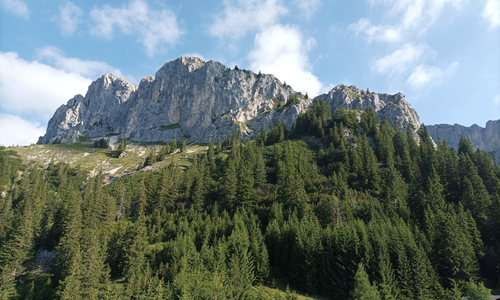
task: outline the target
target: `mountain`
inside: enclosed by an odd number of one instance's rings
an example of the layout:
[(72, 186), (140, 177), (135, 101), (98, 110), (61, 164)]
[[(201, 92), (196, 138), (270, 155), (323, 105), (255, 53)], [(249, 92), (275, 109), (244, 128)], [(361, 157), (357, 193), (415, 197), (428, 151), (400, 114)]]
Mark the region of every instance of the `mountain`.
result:
[[(219, 135), (230, 135), (239, 128), (244, 136), (251, 136), (260, 131), (265, 124), (268, 129), (278, 121), (284, 120), (290, 129), (299, 115), (309, 109), (314, 101), (296, 91), (270, 74), (257, 74), (247, 70), (231, 69), (218, 62), (212, 60), (207, 62), (195, 57), (181, 57), (166, 63), (156, 72), (155, 77), (143, 78), (138, 87), (123, 78), (108, 74), (102, 76), (91, 84), (85, 96), (77, 95), (56, 110), (48, 125), (46, 134), (39, 138), (38, 144), (57, 143), (75, 143), (83, 137), (97, 138), (107, 136), (118, 136), (134, 141), (152, 142), (157, 141), (170, 141), (175, 137), (180, 138), (185, 137), (191, 142), (207, 142), (212, 138), (217, 139)], [(373, 109), (378, 119), (388, 118), (391, 125), (398, 124), (402, 130), (411, 124), (416, 131), (420, 126), (419, 116), (400, 92), (394, 95), (373, 93), (361, 90), (354, 86), (338, 85), (328, 93), (317, 96), (314, 100), (327, 101), (333, 111), (341, 108), (348, 109)]]
[(495, 152), (498, 156), (500, 153), (500, 120), (486, 122), (485, 128), (479, 126), (475, 124), (469, 127), (456, 124), (452, 125), (442, 124), (426, 126), (432, 138), (437, 141), (439, 137), (447, 142), (449, 146), (453, 147), (457, 150), (460, 138), (461, 137), (470, 139), (472, 146), (476, 149), (478, 148), (486, 152)]

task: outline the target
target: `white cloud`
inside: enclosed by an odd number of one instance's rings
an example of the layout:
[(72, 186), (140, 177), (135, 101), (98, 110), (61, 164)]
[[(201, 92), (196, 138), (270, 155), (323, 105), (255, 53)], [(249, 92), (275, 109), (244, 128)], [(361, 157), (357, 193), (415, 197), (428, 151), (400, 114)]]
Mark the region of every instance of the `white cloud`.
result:
[(356, 32), (356, 36), (363, 34), (367, 39), (369, 43), (373, 40), (377, 41), (396, 42), (401, 40), (401, 34), (400, 29), (394, 27), (388, 26), (378, 26), (372, 25), (370, 21), (366, 18), (362, 18), (356, 23), (350, 24), (348, 29)]
[(242, 38), (248, 31), (261, 31), (267, 29), (278, 21), (280, 16), (288, 13), (288, 10), (282, 5), (281, 0), (234, 0), (236, 1), (224, 0), (225, 10), (215, 17), (214, 23), (209, 27), (209, 33), (213, 36), (224, 38), (226, 37), (235, 40)]
[(90, 31), (94, 35), (109, 39), (113, 38), (114, 29), (117, 28), (123, 33), (127, 35), (133, 34), (138, 36), (138, 40), (142, 43), (145, 48), (148, 55), (152, 56), (157, 52), (163, 50), (167, 44), (172, 45), (180, 38), (182, 32), (178, 25), (176, 16), (172, 11), (167, 9), (159, 10), (150, 9), (147, 3), (140, 0), (135, 0), (120, 8), (114, 8), (108, 5), (101, 8), (95, 8), (90, 13), (90, 17), (95, 23)]
[(492, 29), (497, 27), (500, 26), (500, 0), (488, 0), (488, 1), (485, 6), (482, 13), (483, 18), (489, 23), (489, 27)]
[(300, 8), (302, 12), (303, 15), (308, 19), (310, 19), (321, 5), (321, 1), (319, 0), (294, 0), (294, 4)]
[(83, 60), (76, 58), (69, 58), (65, 57), (63, 51), (56, 47), (50, 46), (49, 46), (36, 50), (36, 56), (37, 60), (47, 63), (59, 70), (80, 75), (87, 78), (96, 78), (106, 73), (112, 73), (117, 76), (121, 76), (122, 74), (120, 70), (113, 67), (104, 62)]
[[(385, 6), (386, 16), (401, 18), (399, 23), (404, 27), (409, 28), (415, 28), (419, 26), (423, 26), (425, 27), (429, 26), (436, 21), (447, 5), (452, 7), (456, 10), (460, 10), (466, 0), (369, 0), (372, 5), (380, 4)], [(445, 11), (448, 15), (452, 12), (449, 9)]]
[(437, 67), (432, 66), (418, 65), (412, 74), (408, 77), (407, 82), (409, 85), (415, 88), (420, 88), (426, 85), (431, 84), (440, 84), (444, 78), (450, 75), (455, 71), (458, 66), (457, 62), (452, 63), (446, 68), (444, 70)]
[(30, 12), (27, 5), (23, 1), (19, 0), (2, 0), (2, 5), (3, 3), (4, 8), (12, 13), (17, 15), (28, 20)]
[(46, 129), (37, 122), (32, 122), (25, 120), (18, 116), (14, 115), (4, 114), (0, 113), (0, 145), (6, 146), (19, 145), (29, 145), (37, 142), (38, 138), (44, 134)]
[(251, 69), (265, 73), (271, 73), (281, 80), (289, 84), (296, 90), (306, 92), (311, 96), (316, 96), (322, 90), (323, 86), (316, 76), (312, 74), (307, 52), (315, 45), (315, 40), (310, 38), (305, 40), (299, 29), (293, 26), (275, 25), (256, 35), (255, 40), (254, 49), (249, 53), (248, 58), (251, 63)]
[[(446, 11), (446, 18), (450, 18), (454, 12), (462, 9), (463, 3), (467, 0), (369, 0), (371, 5), (384, 5), (382, 18), (388, 24), (380, 25), (372, 25), (370, 21), (366, 19), (361, 19), (356, 23), (350, 24), (349, 29), (355, 31), (357, 37), (362, 32), (369, 42), (373, 40), (391, 42), (397, 41), (404, 37), (410, 37), (414, 34), (420, 34), (424, 32)], [(448, 9), (453, 6), (454, 10)], [(500, 1), (498, 0), (488, 0), (491, 1)]]
[(429, 7), (426, 11), (430, 18), (432, 22), (436, 21), (442, 12), (449, 14), (450, 10), (445, 8), (446, 4), (452, 7), (457, 11), (460, 11), (463, 7), (464, 3), (468, 0), (429, 0)]
[(417, 45), (405, 44), (403, 48), (399, 49), (388, 55), (382, 58), (378, 59), (372, 67), (372, 70), (378, 73), (383, 74), (399, 74), (404, 72), (409, 69), (413, 66), (421, 59), (423, 55), (429, 52), (433, 52), (427, 46), (423, 45)]
[(496, 105), (500, 105), (500, 94), (496, 96), (494, 100), (494, 102)]
[(72, 35), (75, 31), (77, 26), (80, 22), (81, 18), (83, 14), (81, 9), (70, 1), (68, 1), (65, 5), (60, 8), (59, 15), (59, 23), (61, 31), (64, 35)]
[(406, 1), (408, 5), (405, 9), (404, 16), (403, 14), (402, 20), (402, 24), (404, 28), (414, 27), (419, 23), (420, 19), (422, 16), (423, 9), (425, 4), (425, 0), (416, 0), (412, 1)]
[(27, 61), (18, 57), (17, 53), (10, 52), (6, 53), (0, 52), (0, 88), (0, 106), (4, 112), (15, 114), (29, 115), (41, 122), (47, 121), (52, 115), (57, 107), (65, 103), (76, 94), (84, 94), (92, 80), (86, 78), (79, 74), (75, 73), (69, 73), (64, 71), (36, 61)]

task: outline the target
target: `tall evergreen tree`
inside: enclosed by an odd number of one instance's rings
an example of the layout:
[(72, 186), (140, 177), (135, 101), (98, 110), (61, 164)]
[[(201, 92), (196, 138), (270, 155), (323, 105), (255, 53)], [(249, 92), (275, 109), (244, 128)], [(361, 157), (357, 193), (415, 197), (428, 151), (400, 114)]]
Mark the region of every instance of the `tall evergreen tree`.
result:
[(375, 286), (371, 285), (367, 274), (364, 269), (363, 264), (359, 264), (354, 280), (354, 290), (352, 291), (349, 299), (353, 300), (376, 299), (381, 299), (380, 295)]

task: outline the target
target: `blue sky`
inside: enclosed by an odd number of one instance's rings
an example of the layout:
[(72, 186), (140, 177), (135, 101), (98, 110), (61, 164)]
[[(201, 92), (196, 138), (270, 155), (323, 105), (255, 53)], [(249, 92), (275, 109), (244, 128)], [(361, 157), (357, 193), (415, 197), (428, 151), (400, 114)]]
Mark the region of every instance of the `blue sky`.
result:
[(219, 61), (231, 67), (235, 65), (255, 72), (272, 73), (298, 91), (307, 92), (311, 97), (326, 92), (338, 84), (355, 85), (373, 92), (390, 93), (402, 92), (416, 110), (423, 124), (454, 123), (485, 126), (486, 121), (500, 119), (500, 0), (374, 0), (358, 1), (294, 0), (288, 1), (274, 0), (176, 1), (142, 0), (114, 1), (0, 0), (0, 145), (24, 145), (37, 142), (37, 137), (44, 134), (47, 123), (55, 109), (77, 94), (84, 94), (91, 81), (108, 72), (126, 77), (136, 85), (144, 76), (152, 76), (165, 63), (182, 55), (191, 55)]

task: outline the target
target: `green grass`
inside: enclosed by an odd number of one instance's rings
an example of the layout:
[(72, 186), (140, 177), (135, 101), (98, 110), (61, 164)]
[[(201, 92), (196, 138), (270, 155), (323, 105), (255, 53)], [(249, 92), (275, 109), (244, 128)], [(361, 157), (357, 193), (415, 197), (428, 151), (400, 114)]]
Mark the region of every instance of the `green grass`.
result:
[(120, 135), (122, 133), (108, 133), (110, 134), (106, 134), (105, 137), (111, 137)]
[[(158, 149), (163, 146), (166, 142), (158, 142), (145, 145), (128, 145), (125, 152), (127, 157), (121, 158), (114, 157), (114, 151), (107, 149), (100, 149), (78, 143), (72, 144), (55, 144), (37, 145), (18, 147), (11, 147), (6, 149), (16, 151), (24, 164), (33, 165), (47, 165), (51, 162), (64, 162), (74, 167), (78, 167), (84, 171), (94, 174), (102, 169), (103, 174), (110, 177), (118, 176), (124, 171), (138, 172), (142, 167), (146, 158), (149, 153), (151, 146), (157, 146)], [(207, 149), (207, 144), (194, 144), (187, 147), (186, 152), (167, 155), (164, 161), (159, 162), (154, 165), (155, 168), (160, 168), (165, 165), (170, 164), (172, 160), (183, 168), (187, 168), (192, 162), (193, 156), (199, 154), (206, 153)]]
[(79, 137), (79, 141), (82, 142), (87, 142), (91, 141), (91, 138), (83, 135), (80, 135)]
[(181, 127), (178, 123), (174, 123), (176, 124), (173, 124), (165, 126), (166, 125), (158, 126), (161, 128), (159, 129), (163, 131), (165, 130), (169, 130), (176, 129)]
[(351, 96), (353, 99), (360, 98), (360, 95), (357, 93), (350, 90), (349, 91), (349, 92)]
[(150, 130), (157, 129), (162, 131), (169, 130), (177, 129), (181, 127), (178, 123), (174, 123), (176, 124), (165, 125), (155, 126), (148, 129)]
[(149, 142), (143, 141), (131, 141), (135, 144), (137, 144), (141, 146), (152, 146), (159, 145), (163, 146), (167, 144), (170, 144), (170, 142), (158, 141), (153, 141)]

